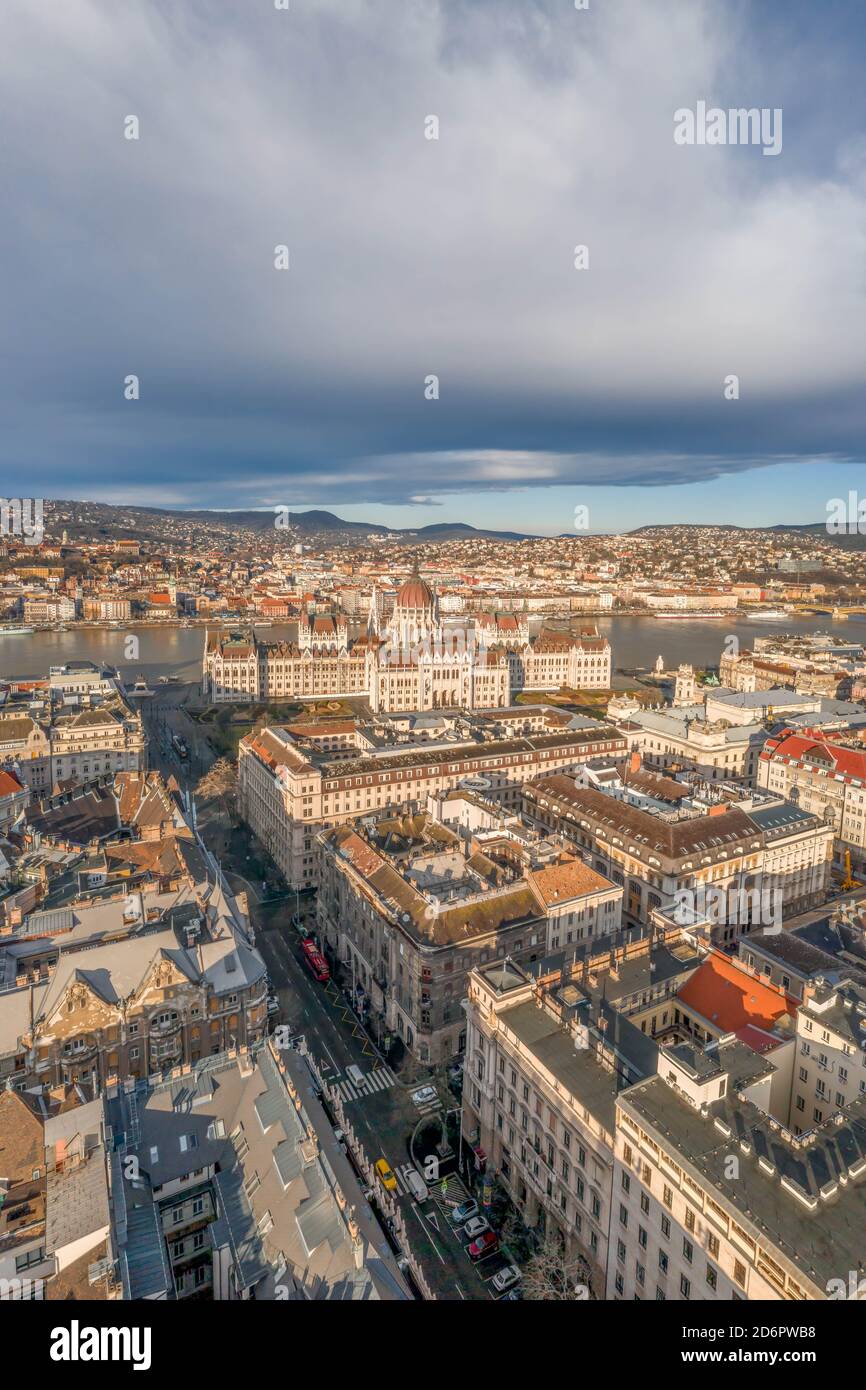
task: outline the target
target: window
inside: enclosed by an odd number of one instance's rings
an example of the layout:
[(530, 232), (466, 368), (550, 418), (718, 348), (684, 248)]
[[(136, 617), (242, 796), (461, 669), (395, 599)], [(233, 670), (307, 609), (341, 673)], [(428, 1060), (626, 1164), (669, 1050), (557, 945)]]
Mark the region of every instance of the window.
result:
[(620, 1204), (619, 1211), (619, 1217), (620, 1223), (623, 1227), (627, 1227), (628, 1223), (628, 1211), (624, 1204)]
[(734, 1264), (734, 1279), (741, 1287), (746, 1288), (746, 1268), (741, 1261), (736, 1260)]
[(621, 1176), (621, 1185), (624, 1192), (629, 1194), (630, 1190), (630, 1175), (624, 1171)]
[(717, 1272), (713, 1266), (708, 1264), (706, 1272), (706, 1282), (711, 1289), (716, 1290), (718, 1285), (718, 1279)]
[(640, 1198), (640, 1204), (642, 1212), (649, 1215), (650, 1207), (650, 1200), (649, 1196), (646, 1192), (642, 1192)]
[(671, 1187), (665, 1184), (663, 1188), (663, 1203), (670, 1209), (672, 1208), (673, 1198), (673, 1193)]
[(689, 1299), (690, 1289), (690, 1281), (683, 1274), (680, 1279), (680, 1288), (681, 1296), (685, 1299)]
[(687, 1262), (692, 1263), (694, 1250), (691, 1241), (684, 1237), (683, 1242), (683, 1255)]
[(662, 1273), (666, 1273), (668, 1269), (668, 1257), (667, 1253), (663, 1251), (659, 1251), (658, 1259), (659, 1267)]
[(669, 1238), (670, 1236), (671, 1226), (670, 1219), (662, 1214), (661, 1219), (661, 1231), (664, 1238)]
[(719, 1254), (719, 1241), (718, 1237), (712, 1234), (709, 1234), (707, 1243), (709, 1253), (715, 1258), (717, 1258)]

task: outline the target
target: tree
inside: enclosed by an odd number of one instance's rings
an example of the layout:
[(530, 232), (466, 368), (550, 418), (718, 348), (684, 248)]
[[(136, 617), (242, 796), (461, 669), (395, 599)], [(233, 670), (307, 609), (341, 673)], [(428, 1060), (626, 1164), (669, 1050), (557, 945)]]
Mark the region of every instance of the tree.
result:
[(536, 1251), (523, 1266), (522, 1292), (524, 1299), (538, 1301), (568, 1301), (585, 1300), (592, 1297), (589, 1266), (584, 1257), (577, 1253), (569, 1255), (559, 1234), (548, 1234), (542, 1240)]
[(198, 782), (196, 792), (207, 799), (218, 799), (231, 824), (236, 824), (235, 800), (237, 793), (237, 768), (234, 762), (227, 757), (222, 757), (214, 763)]

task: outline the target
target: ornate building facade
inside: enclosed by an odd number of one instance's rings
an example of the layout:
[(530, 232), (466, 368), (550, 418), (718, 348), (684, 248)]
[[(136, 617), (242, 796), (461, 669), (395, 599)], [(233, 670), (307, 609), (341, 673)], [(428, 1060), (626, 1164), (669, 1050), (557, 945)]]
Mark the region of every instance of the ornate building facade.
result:
[(202, 693), (215, 703), (365, 696), (375, 712), (415, 711), (453, 708), (488, 709), (509, 707), (514, 694), (522, 690), (608, 689), (611, 675), (611, 648), (594, 626), (577, 633), (544, 631), (531, 640), (525, 619), (509, 615), (474, 614), (466, 626), (442, 620), (436, 595), (417, 575), (401, 586), (390, 620), (382, 626), (375, 592), (372, 599), (367, 634), (351, 642), (345, 614), (301, 619), (297, 642), (261, 642), (254, 634), (206, 633), (202, 673)]

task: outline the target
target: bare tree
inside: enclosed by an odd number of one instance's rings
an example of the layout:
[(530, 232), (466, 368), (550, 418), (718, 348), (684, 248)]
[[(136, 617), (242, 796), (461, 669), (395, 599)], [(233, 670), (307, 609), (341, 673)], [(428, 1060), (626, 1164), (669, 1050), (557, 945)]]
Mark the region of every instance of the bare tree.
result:
[(559, 1236), (548, 1234), (543, 1240), (536, 1251), (523, 1266), (522, 1292), (524, 1299), (538, 1301), (566, 1301), (585, 1300), (592, 1297), (589, 1265), (579, 1253), (568, 1254)]
[(236, 824), (237, 766), (229, 757), (222, 757), (214, 763), (199, 781), (196, 788), (197, 794), (207, 799), (218, 799), (230, 823)]

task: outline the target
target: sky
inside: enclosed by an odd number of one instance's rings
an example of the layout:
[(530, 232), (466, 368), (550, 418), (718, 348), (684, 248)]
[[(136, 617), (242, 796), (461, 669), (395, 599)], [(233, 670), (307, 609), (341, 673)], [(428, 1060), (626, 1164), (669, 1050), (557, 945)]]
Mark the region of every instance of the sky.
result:
[[(587, 506), (592, 532), (679, 521), (762, 523), (822, 521), (829, 500), (866, 485), (866, 10), (859, 0), (593, 0), (581, 11), (568, 0), (291, 0), (287, 11), (265, 0), (72, 0), (58, 6), (4, 0), (0, 17), (0, 160), (5, 198), (0, 228), (0, 492), (177, 507), (325, 507), (345, 517), (408, 527), (453, 520), (552, 535), (569, 529), (577, 506)], [(779, 153), (751, 144), (677, 144), (675, 113), (700, 106), (778, 110)]]

